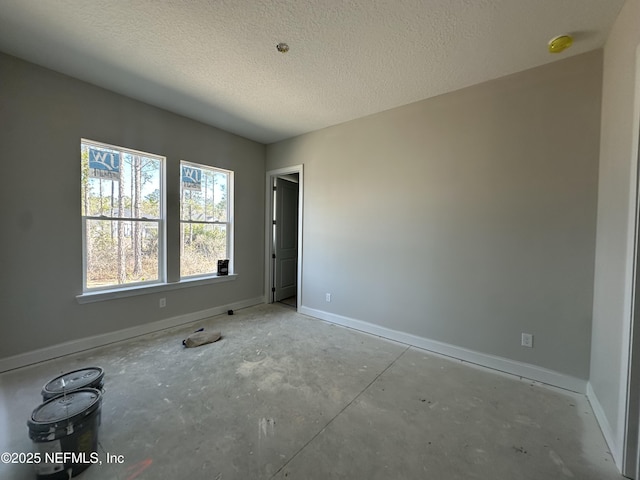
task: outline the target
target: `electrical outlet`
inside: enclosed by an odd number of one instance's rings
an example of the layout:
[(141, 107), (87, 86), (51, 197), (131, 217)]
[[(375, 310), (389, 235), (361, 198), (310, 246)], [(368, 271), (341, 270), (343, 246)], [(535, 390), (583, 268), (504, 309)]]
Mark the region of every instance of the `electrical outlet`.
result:
[(533, 348), (533, 334), (526, 333), (522, 333), (521, 338), (521, 346), (527, 347), (529, 348)]
[(326, 302), (331, 302), (331, 295), (330, 293), (326, 293), (325, 298)]
[(159, 307), (162, 308), (166, 307), (166, 298), (160, 298), (159, 303)]

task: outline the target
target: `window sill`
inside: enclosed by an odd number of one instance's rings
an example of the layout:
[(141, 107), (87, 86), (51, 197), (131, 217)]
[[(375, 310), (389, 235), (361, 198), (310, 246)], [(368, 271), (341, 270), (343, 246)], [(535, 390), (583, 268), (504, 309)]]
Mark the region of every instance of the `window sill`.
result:
[(238, 274), (230, 274), (223, 276), (199, 277), (196, 278), (184, 279), (179, 282), (138, 286), (92, 292), (88, 292), (75, 296), (79, 304), (85, 304), (115, 299), (149, 294), (178, 289), (211, 284), (232, 281), (237, 278)]

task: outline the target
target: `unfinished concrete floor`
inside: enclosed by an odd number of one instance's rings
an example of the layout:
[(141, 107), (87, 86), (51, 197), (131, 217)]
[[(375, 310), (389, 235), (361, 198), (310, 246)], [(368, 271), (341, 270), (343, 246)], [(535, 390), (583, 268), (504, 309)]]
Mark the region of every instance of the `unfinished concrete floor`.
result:
[[(620, 479), (585, 397), (476, 367), (297, 314), (292, 308), (276, 305), (257, 306), (192, 324), (47, 362), (0, 375), (0, 452), (33, 452), (25, 421), (40, 402), (41, 387), (60, 373), (89, 366), (102, 366), (106, 372), (99, 442), (101, 459), (107, 452), (124, 456), (125, 463), (93, 465), (78, 477), (83, 480), (204, 479), (493, 479)], [(200, 348), (184, 349), (180, 341), (198, 327), (223, 331), (223, 340)], [(1, 479), (34, 479), (32, 466), (0, 464)]]

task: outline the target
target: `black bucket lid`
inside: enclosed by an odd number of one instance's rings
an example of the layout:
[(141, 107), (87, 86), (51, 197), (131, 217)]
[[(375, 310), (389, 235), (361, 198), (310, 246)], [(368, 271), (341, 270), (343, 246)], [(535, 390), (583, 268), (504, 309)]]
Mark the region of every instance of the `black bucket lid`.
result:
[(90, 367), (65, 373), (55, 378), (46, 384), (42, 390), (43, 395), (57, 395), (74, 390), (92, 386), (101, 381), (104, 376), (104, 370), (100, 367)]
[(65, 425), (73, 423), (92, 413), (100, 406), (102, 393), (99, 390), (91, 388), (82, 389), (60, 396), (50, 399), (35, 409), (27, 423), (29, 427), (32, 431), (47, 431), (59, 424), (64, 423)]

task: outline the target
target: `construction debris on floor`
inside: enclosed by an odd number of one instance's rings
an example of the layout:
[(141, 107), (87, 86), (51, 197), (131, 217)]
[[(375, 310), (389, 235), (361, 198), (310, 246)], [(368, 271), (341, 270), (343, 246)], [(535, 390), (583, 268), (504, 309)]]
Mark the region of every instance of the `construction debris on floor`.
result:
[(187, 337), (183, 342), (183, 345), (188, 348), (198, 347), (203, 345), (216, 342), (221, 339), (221, 332), (205, 332), (204, 329), (200, 329)]

